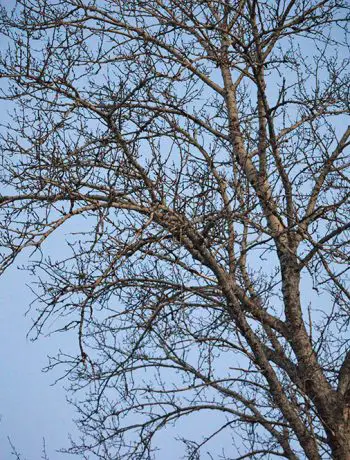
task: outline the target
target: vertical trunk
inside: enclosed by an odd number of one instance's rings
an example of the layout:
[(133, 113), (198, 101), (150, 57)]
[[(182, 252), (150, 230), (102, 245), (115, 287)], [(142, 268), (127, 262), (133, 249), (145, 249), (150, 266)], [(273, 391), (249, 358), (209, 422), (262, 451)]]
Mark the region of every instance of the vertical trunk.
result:
[(333, 389), (324, 375), (319, 363), (306, 329), (303, 317), (300, 296), (300, 276), (298, 264), (296, 256), (287, 250), (279, 254), (281, 266), (282, 278), (282, 289), (283, 293), (286, 319), (289, 328), (290, 342), (298, 362), (298, 366), (300, 370), (300, 376), (304, 382), (306, 392), (309, 396), (323, 412), (322, 417), (333, 416), (333, 407), (338, 404), (337, 392)]
[(332, 449), (333, 458), (337, 460), (350, 460), (350, 352), (349, 350), (339, 371), (338, 382), (339, 409), (337, 411), (338, 419), (338, 423), (335, 430), (332, 431), (329, 435), (330, 445)]
[(306, 329), (300, 300), (300, 275), (296, 258), (290, 253), (280, 251), (280, 256), (282, 276), (282, 285), (286, 318), (290, 331), (290, 344), (298, 361), (299, 377), (304, 383), (303, 390), (313, 402), (316, 410), (327, 434), (333, 458), (337, 460), (350, 460), (350, 414), (342, 409), (347, 405), (343, 402), (344, 398), (338, 392), (334, 390), (325, 376), (319, 363)]
[(344, 411), (344, 418), (338, 426), (336, 431), (331, 435), (330, 440), (330, 444), (332, 451), (332, 455), (335, 460), (350, 460), (350, 408), (346, 407)]

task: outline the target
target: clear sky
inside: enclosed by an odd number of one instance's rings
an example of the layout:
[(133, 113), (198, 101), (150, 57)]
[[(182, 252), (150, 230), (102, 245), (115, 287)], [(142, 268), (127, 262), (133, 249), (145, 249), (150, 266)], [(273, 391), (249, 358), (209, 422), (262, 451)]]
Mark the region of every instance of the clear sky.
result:
[(0, 360), (1, 364), (0, 379), (0, 460), (11, 460), (11, 449), (6, 436), (9, 436), (19, 452), (23, 453), (23, 460), (38, 460), (41, 455), (43, 436), (46, 440), (47, 452), (51, 460), (67, 458), (68, 456), (55, 453), (55, 449), (68, 445), (68, 432), (74, 433), (74, 425), (72, 421), (73, 413), (72, 409), (65, 400), (66, 395), (61, 383), (51, 386), (55, 379), (55, 373), (42, 373), (41, 369), (47, 365), (47, 355), (53, 355), (62, 344), (63, 334), (58, 337), (42, 338), (36, 342), (32, 342), (25, 336), (31, 324), (30, 313), (25, 318), (24, 314), (32, 297), (31, 291), (27, 285), (30, 276), (14, 266), (0, 278)]
[[(33, 281), (26, 271), (18, 270), (17, 266), (25, 262), (26, 257), (21, 256), (16, 266), (11, 267), (0, 279), (0, 416), (0, 460), (16, 459), (11, 454), (11, 448), (7, 438), (8, 436), (22, 455), (21, 460), (41, 460), (43, 440), (45, 437), (48, 460), (73, 460), (81, 457), (58, 453), (57, 449), (69, 446), (69, 433), (77, 437), (78, 433), (73, 422), (74, 414), (73, 408), (66, 402), (66, 394), (62, 382), (52, 385), (60, 375), (58, 371), (40, 372), (48, 363), (48, 355), (55, 355), (59, 348), (76, 352), (77, 348), (76, 336), (70, 337), (65, 334), (41, 338), (33, 343), (26, 335), (31, 325), (31, 312), (24, 315), (33, 296), (27, 284)], [(182, 444), (173, 439), (178, 435), (185, 435), (190, 432), (198, 436), (204, 433), (209, 426), (215, 424), (215, 415), (198, 414), (197, 416), (185, 418), (177, 428), (171, 427), (161, 431), (157, 437), (156, 443), (160, 449), (156, 459), (179, 460), (184, 453)], [(225, 433), (215, 441), (219, 452), (225, 445), (228, 451), (232, 449), (229, 433)], [(53, 240), (47, 249), (54, 250), (58, 242)]]
[[(10, 460), (15, 458), (11, 452), (8, 436), (21, 454), (21, 460), (39, 460), (42, 454), (43, 436), (46, 441), (46, 449), (50, 460), (78, 458), (57, 453), (56, 449), (69, 446), (68, 434), (77, 434), (72, 420), (74, 415), (72, 407), (66, 402), (66, 393), (61, 382), (52, 387), (54, 380), (59, 376), (59, 372), (42, 373), (41, 371), (48, 363), (47, 355), (55, 355), (62, 345), (62, 340), (66, 340), (65, 349), (73, 349), (76, 345), (70, 337), (66, 337), (62, 334), (58, 337), (43, 338), (33, 343), (26, 336), (31, 324), (31, 314), (24, 316), (33, 297), (28, 285), (30, 281), (28, 273), (18, 270), (17, 266), (25, 262), (27, 256), (23, 257), (0, 278), (0, 436), (0, 460)], [(1, 101), (0, 123), (5, 123), (7, 107)], [(10, 9), (15, 4), (14, 0), (0, 0), (0, 5)], [(4, 45), (4, 41), (0, 39), (0, 47)]]

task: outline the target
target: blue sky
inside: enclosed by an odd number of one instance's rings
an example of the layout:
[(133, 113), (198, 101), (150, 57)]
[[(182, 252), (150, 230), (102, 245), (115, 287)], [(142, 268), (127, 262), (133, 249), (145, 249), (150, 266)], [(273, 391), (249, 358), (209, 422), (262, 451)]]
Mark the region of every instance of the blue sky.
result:
[[(31, 325), (31, 313), (25, 314), (33, 297), (28, 285), (30, 281), (28, 273), (24, 271), (20, 271), (17, 267), (26, 261), (26, 254), (0, 278), (0, 360), (1, 364), (0, 377), (0, 456), (1, 460), (9, 460), (13, 458), (8, 436), (22, 455), (22, 460), (38, 460), (41, 456), (43, 441), (43, 436), (46, 441), (46, 447), (50, 460), (73, 458), (72, 456), (58, 454), (55, 450), (68, 445), (68, 434), (76, 432), (73, 420), (73, 411), (66, 401), (66, 394), (61, 383), (51, 386), (59, 374), (40, 372), (48, 363), (48, 355), (54, 355), (62, 344), (63, 336), (59, 337), (42, 338), (38, 341), (32, 342), (26, 336)], [(14, 0), (0, 0), (0, 5), (8, 8), (14, 5)], [(1, 122), (5, 122), (6, 114), (6, 108), (2, 102)], [(75, 345), (71, 339), (66, 337), (70, 343), (66, 343), (67, 347), (72, 349)]]
[[(66, 395), (61, 383), (51, 386), (54, 381), (58, 376), (58, 372), (42, 373), (41, 369), (46, 366), (48, 361), (47, 356), (55, 353), (62, 344), (63, 336), (46, 338), (42, 337), (39, 341), (32, 342), (26, 336), (31, 324), (30, 312), (25, 318), (24, 314), (32, 297), (31, 291), (27, 285), (29, 278), (27, 273), (19, 270), (13, 265), (0, 280), (0, 359), (1, 363), (0, 408), (1, 419), (0, 424), (0, 444), (1, 460), (13, 459), (10, 454), (11, 450), (7, 437), (8, 435), (17, 448), (23, 455), (23, 459), (36, 460), (40, 458), (43, 436), (46, 440), (47, 452), (51, 460), (69, 457), (55, 453), (56, 449), (68, 444), (68, 433), (74, 433), (73, 414), (72, 408), (68, 405), (65, 399)], [(67, 348), (74, 347), (73, 343), (66, 343)]]
[[(58, 449), (69, 445), (69, 435), (78, 436), (73, 420), (75, 411), (66, 401), (66, 394), (62, 382), (52, 385), (60, 375), (59, 371), (40, 372), (48, 363), (48, 355), (55, 355), (59, 348), (76, 353), (78, 345), (75, 337), (64, 334), (42, 337), (34, 342), (26, 337), (32, 323), (30, 310), (25, 316), (29, 304), (33, 297), (28, 285), (32, 280), (27, 272), (17, 269), (28, 257), (24, 254), (0, 279), (0, 360), (1, 364), (0, 383), (0, 460), (16, 459), (12, 456), (8, 436), (22, 456), (20, 460), (40, 460), (44, 437), (49, 460), (75, 459), (80, 457), (57, 452)], [(160, 449), (157, 459), (178, 460), (184, 452), (183, 446), (174, 439), (178, 435), (186, 436), (189, 432), (200, 436), (209, 427), (213, 428), (216, 417), (212, 414), (200, 414), (182, 420), (178, 427), (170, 427), (160, 432), (155, 439)], [(227, 433), (217, 439), (215, 444), (228, 451), (232, 449), (231, 440)], [(57, 242), (53, 240), (46, 248), (54, 250)]]

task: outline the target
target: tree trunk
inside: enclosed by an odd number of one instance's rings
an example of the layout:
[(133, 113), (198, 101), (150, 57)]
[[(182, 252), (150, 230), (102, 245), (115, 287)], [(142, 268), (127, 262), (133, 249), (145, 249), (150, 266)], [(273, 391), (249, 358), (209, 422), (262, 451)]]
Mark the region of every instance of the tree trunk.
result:
[(350, 406), (346, 405), (343, 411), (343, 420), (339, 424), (337, 429), (331, 437), (330, 441), (330, 445), (332, 450), (333, 458), (336, 460), (350, 460)]

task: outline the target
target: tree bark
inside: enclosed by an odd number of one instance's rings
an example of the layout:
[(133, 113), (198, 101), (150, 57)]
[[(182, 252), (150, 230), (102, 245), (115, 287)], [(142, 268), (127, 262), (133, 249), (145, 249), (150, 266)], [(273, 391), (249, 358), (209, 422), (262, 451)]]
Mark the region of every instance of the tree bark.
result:
[(336, 460), (350, 460), (350, 408), (346, 407), (343, 411), (343, 421), (339, 424), (336, 432), (331, 436), (329, 441), (332, 451), (333, 458)]

